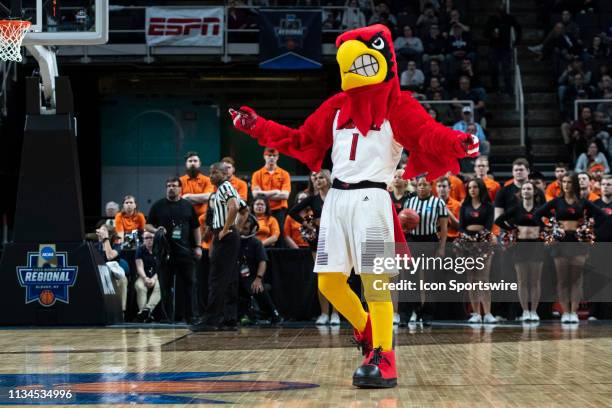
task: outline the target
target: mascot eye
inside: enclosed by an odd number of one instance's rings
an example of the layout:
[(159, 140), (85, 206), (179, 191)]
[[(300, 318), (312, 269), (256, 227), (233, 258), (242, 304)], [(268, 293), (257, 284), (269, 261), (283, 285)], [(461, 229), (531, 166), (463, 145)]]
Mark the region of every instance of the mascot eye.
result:
[(384, 43), (383, 39), (379, 37), (372, 43), (372, 47), (378, 50), (380, 50), (384, 48)]

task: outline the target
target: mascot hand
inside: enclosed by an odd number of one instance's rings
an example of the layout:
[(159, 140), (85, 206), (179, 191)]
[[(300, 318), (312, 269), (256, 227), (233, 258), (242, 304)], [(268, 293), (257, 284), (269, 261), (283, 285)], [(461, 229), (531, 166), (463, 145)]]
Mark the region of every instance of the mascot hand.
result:
[(477, 136), (469, 134), (465, 134), (461, 141), (467, 157), (477, 157), (479, 154), (479, 140)]
[(229, 111), (234, 125), (237, 129), (246, 133), (250, 133), (255, 127), (259, 118), (259, 117), (254, 110), (246, 106), (242, 106), (238, 111), (230, 108)]

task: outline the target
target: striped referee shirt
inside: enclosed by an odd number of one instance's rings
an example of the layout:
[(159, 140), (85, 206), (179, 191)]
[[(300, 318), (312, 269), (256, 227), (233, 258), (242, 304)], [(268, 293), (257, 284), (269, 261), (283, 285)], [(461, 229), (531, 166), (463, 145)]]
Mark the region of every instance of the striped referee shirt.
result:
[(438, 228), (437, 223), (439, 218), (444, 217), (448, 217), (448, 211), (445, 202), (441, 199), (432, 195), (426, 199), (420, 199), (417, 195), (406, 200), (404, 204), (404, 208), (412, 209), (419, 214), (420, 219), (418, 227), (409, 232), (410, 234), (419, 236), (432, 235), (438, 233)]
[(209, 201), (209, 207), (212, 213), (212, 225), (213, 230), (223, 229), (229, 213), (228, 208), (228, 202), (231, 198), (235, 198), (237, 201), (239, 209), (241, 209), (247, 206), (245, 202), (241, 198), (229, 181), (224, 181), (218, 188), (216, 192), (211, 194)]

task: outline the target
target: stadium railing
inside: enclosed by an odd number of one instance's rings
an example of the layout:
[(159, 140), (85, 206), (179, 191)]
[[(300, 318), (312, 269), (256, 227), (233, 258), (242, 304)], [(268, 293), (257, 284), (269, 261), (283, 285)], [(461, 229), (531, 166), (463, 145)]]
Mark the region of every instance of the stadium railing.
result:
[(575, 100), (574, 103), (574, 120), (578, 120), (579, 118), (579, 105), (582, 104), (588, 104), (590, 105), (603, 103), (606, 104), (611, 104), (612, 106), (612, 99), (581, 99), (579, 100)]
[[(524, 93), (522, 78), (518, 56), (518, 49), (515, 45), (516, 35), (513, 27), (511, 30), (510, 46), (513, 51), (514, 82), (515, 104), (515, 109), (519, 114), (520, 138), (520, 145), (524, 147), (526, 143), (525, 110)], [(511, 10), (511, 0), (507, 0), (505, 4), (507, 13), (510, 14)]]

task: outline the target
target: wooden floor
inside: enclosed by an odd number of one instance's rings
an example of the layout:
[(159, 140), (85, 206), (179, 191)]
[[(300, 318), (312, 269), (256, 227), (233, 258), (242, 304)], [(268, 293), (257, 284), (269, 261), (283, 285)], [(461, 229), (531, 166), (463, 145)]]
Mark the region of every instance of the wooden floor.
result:
[[(103, 406), (186, 406), (219, 404), (266, 407), (553, 407), (612, 407), (612, 322), (583, 322), (576, 328), (563, 327), (555, 322), (545, 322), (536, 327), (507, 324), (492, 328), (454, 324), (436, 324), (431, 327), (400, 328), (396, 334), (399, 375), (399, 386), (391, 390), (361, 390), (351, 387), (351, 376), (360, 361), (358, 350), (349, 344), (349, 329), (317, 328), (311, 325), (276, 328), (244, 328), (237, 332), (192, 334), (183, 327), (158, 327), (128, 326), (117, 328), (47, 329), (0, 329), (0, 405), (41, 404), (79, 404)], [(45, 392), (70, 390), (70, 399), (34, 398), (33, 390)], [(17, 393), (24, 393), (27, 398), (9, 398)]]

